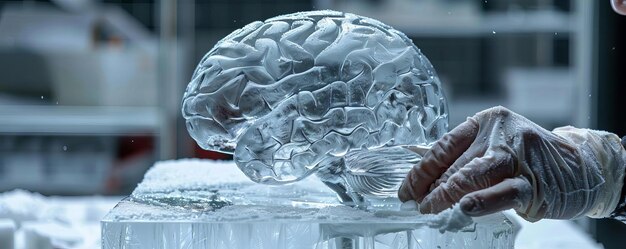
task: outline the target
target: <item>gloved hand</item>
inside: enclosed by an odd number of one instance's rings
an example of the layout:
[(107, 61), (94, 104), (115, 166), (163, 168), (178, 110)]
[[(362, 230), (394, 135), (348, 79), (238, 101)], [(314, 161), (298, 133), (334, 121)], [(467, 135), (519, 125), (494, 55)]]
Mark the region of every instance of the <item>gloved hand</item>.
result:
[(423, 157), (421, 163), (414, 166), (404, 181), (398, 194), (402, 201), (414, 200), (420, 203), (420, 211), (424, 213), (437, 213), (459, 202), (462, 210), (468, 215), (479, 216), (512, 208), (525, 219), (533, 221), (543, 218), (568, 219), (586, 215), (592, 217), (606, 217), (615, 209), (620, 197), (626, 164), (626, 155), (617, 135), (605, 132), (571, 127), (556, 128), (552, 133), (542, 128), (523, 117), (503, 107), (494, 107), (476, 114), (441, 138)]

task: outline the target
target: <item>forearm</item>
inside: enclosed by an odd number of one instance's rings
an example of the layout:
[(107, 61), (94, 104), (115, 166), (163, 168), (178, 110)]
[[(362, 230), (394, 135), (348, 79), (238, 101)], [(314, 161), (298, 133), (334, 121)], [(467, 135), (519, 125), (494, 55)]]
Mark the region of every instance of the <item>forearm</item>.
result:
[[(625, 183), (621, 190), (621, 197), (618, 205), (616, 209), (611, 213), (610, 217), (621, 221), (626, 223), (626, 183)], [(626, 151), (626, 136), (624, 136), (621, 141), (621, 143), (623, 148), (622, 149)]]

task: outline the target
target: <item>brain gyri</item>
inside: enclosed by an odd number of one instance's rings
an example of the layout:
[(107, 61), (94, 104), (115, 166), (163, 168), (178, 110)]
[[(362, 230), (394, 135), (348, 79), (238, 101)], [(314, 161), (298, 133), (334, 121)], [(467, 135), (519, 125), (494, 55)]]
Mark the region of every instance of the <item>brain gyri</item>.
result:
[(313, 11), (286, 15), (251, 23), (235, 31), (217, 43), (202, 59), (196, 69), (184, 95), (182, 111), (189, 133), (202, 148), (233, 154), (238, 166), (252, 181), (269, 184), (282, 184), (296, 181), (315, 173), (328, 184), (340, 184), (345, 192), (345, 172), (349, 170), (343, 162), (344, 157), (355, 151), (365, 151), (401, 145), (426, 145), (438, 140), (447, 130), (447, 108), (439, 80), (430, 62), (404, 34), (376, 20), (352, 14), (330, 11)]

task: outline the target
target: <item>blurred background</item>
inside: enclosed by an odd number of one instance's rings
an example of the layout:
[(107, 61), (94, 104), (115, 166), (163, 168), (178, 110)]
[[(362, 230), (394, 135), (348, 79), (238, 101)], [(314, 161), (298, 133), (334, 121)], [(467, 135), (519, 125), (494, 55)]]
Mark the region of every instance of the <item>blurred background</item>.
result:
[[(19, 188), (51, 195), (124, 195), (130, 193), (154, 161), (187, 157), (228, 159), (229, 155), (202, 151), (188, 135), (180, 111), (182, 94), (198, 61), (220, 38), (250, 22), (292, 12), (319, 9), (335, 9), (378, 19), (407, 34), (431, 61), (442, 80), (449, 102), (451, 128), (478, 111), (496, 105), (504, 105), (549, 129), (564, 125), (602, 129), (626, 136), (626, 116), (619, 106), (626, 93), (625, 75), (620, 67), (626, 64), (625, 17), (612, 12), (609, 1), (579, 0), (490, 0), (472, 1), (450, 0), (212, 0), (208, 1), (128, 0), (31, 0), (27, 1), (0, 1), (0, 192)], [(624, 224), (605, 220), (580, 220), (581, 226), (608, 248), (618, 248), (625, 243)]]

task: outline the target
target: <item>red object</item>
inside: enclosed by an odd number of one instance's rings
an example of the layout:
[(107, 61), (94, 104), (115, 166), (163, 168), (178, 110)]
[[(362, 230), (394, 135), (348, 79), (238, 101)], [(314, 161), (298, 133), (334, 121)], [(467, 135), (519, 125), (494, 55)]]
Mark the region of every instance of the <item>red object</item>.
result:
[(194, 157), (199, 158), (205, 159), (224, 160), (231, 160), (233, 159), (232, 155), (213, 151), (208, 151), (201, 148), (196, 144), (194, 142)]

